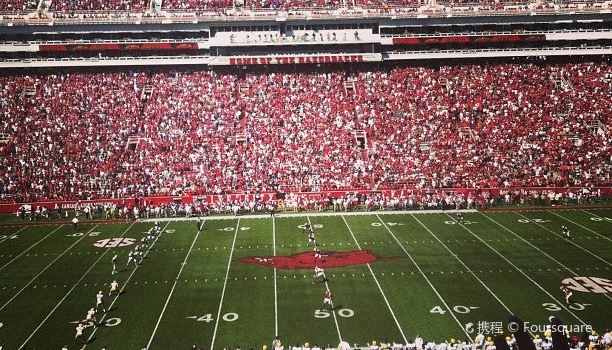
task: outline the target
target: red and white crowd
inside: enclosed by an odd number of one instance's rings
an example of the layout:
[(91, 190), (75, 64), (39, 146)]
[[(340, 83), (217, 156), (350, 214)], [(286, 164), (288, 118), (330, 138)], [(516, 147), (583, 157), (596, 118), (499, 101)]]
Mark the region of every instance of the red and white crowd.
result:
[(148, 8), (149, 0), (106, 0), (102, 1), (98, 0), (53, 0), (51, 10), (59, 12), (86, 11), (143, 11)]
[(287, 73), (237, 71), (224, 73), (204, 70), (150, 72), (65, 73), (44, 75), (0, 77), (0, 136), (9, 142), (0, 143), (0, 200), (27, 202), (43, 199), (88, 199), (159, 195), (326, 191), (332, 189), (420, 189), (504, 187), (512, 190), (524, 186), (589, 187), (610, 185), (612, 149), (609, 136), (612, 108), (612, 70), (605, 62), (555, 65), (511, 64), (345, 70), (315, 70)]
[[(361, 9), (367, 9), (370, 13), (396, 11), (394, 12), (440, 11), (445, 12), (480, 11), (498, 11), (515, 12), (521, 10), (535, 10), (586, 9), (599, 9), (608, 8), (610, 4), (601, 0), (589, 1), (580, 0), (556, 1), (540, 1), (536, 2), (524, 0), (438, 0), (434, 1), (418, 0), (262, 0), (161, 0), (159, 2), (164, 10), (176, 11), (185, 10), (210, 11), (218, 12), (239, 7), (245, 10), (296, 11), (315, 10), (319, 14), (331, 11)], [(119, 12), (148, 12), (151, 8), (151, 0), (53, 0), (44, 5), (50, 5), (49, 10), (57, 17), (64, 17), (73, 13), (96, 11), (100, 15), (114, 16)], [(31, 12), (37, 9), (39, 0), (2, 0), (0, 4), (0, 12), (7, 14)]]
[(38, 4), (38, 0), (7, 0), (5, 1), (0, 1), (0, 12), (8, 12), (6, 13), (15, 12), (13, 13), (31, 11), (36, 9)]

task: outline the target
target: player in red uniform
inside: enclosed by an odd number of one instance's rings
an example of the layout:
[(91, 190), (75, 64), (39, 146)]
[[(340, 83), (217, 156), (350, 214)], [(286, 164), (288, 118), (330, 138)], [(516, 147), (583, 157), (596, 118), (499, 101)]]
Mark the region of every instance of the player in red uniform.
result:
[(324, 295), (324, 297), (323, 301), (321, 305), (321, 308), (326, 308), (333, 309), (332, 301), (333, 295), (334, 294), (330, 291), (332, 290), (327, 289)]
[(322, 255), (321, 251), (320, 250), (316, 245), (313, 250), (314, 250), (314, 258), (317, 259), (321, 259)]

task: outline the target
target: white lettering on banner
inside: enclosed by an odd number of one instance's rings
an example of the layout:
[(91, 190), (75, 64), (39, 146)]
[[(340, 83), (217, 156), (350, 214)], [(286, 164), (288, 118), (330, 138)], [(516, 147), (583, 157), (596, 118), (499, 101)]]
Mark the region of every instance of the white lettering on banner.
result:
[(112, 248), (123, 247), (131, 245), (135, 243), (137, 239), (129, 238), (111, 238), (109, 239), (104, 239), (96, 241), (93, 245), (100, 248)]
[(596, 277), (573, 277), (562, 280), (561, 285), (573, 290), (581, 292), (590, 293), (594, 293), (603, 294), (607, 293), (612, 292), (612, 281), (607, 279)]

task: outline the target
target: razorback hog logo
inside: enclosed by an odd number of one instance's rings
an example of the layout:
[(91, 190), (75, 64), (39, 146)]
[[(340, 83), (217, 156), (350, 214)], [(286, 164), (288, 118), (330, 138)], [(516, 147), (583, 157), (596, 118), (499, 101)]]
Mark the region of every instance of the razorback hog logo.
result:
[(272, 268), (291, 269), (311, 269), (316, 266), (326, 268), (331, 268), (365, 264), (380, 261), (393, 259), (389, 257), (378, 257), (368, 250), (355, 250), (357, 251), (335, 252), (322, 252), (321, 259), (316, 259), (313, 252), (304, 252), (289, 256), (253, 257), (242, 258), (240, 261), (245, 263), (256, 264)]

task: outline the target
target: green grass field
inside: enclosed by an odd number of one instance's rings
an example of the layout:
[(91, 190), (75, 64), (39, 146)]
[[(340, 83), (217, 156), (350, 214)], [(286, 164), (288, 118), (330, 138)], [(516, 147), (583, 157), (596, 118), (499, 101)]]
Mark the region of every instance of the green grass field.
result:
[[(568, 210), (560, 211), (490, 212), (465, 212), (464, 224), (457, 224), (452, 213), (402, 213), (290, 216), (246, 218), (207, 218), (204, 230), (198, 234), (194, 220), (161, 221), (164, 233), (154, 242), (140, 266), (126, 268), (127, 253), (134, 245), (104, 249), (94, 245), (95, 241), (117, 238), (141, 238), (154, 222), (90, 224), (84, 221), (76, 231), (68, 224), (49, 223), (35, 226), (0, 226), (0, 344), (5, 349), (76, 349), (84, 346), (73, 344), (76, 324), (94, 304), (97, 291), (108, 294), (110, 282), (116, 277), (122, 291), (119, 296), (104, 299), (109, 312), (96, 315), (101, 324), (85, 328), (86, 349), (189, 349), (193, 343), (204, 349), (260, 348), (278, 334), (287, 346), (306, 342), (336, 346), (341, 339), (362, 345), (374, 339), (403, 342), (418, 335), (436, 341), (471, 338), (488, 323), (486, 332), (493, 331), (502, 321), (505, 334), (508, 314), (515, 314), (534, 325), (546, 325), (549, 315), (556, 315), (567, 325), (590, 325), (600, 333), (611, 326), (612, 293), (594, 293), (606, 289), (606, 281), (580, 280), (589, 292), (574, 291), (575, 304), (567, 306), (559, 287), (563, 279), (577, 277), (612, 279), (612, 210)], [(246, 263), (240, 260), (249, 257), (289, 256), (312, 250), (300, 225), (310, 219), (322, 252), (335, 257), (334, 252), (369, 250), (379, 261), (327, 269), (328, 285), (334, 293), (334, 311), (319, 309), (327, 283), (313, 281), (313, 269), (284, 269)], [(111, 276), (111, 256), (119, 254), (119, 275)], [(570, 228), (574, 239), (569, 241), (559, 236), (562, 223)]]

